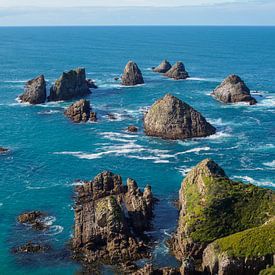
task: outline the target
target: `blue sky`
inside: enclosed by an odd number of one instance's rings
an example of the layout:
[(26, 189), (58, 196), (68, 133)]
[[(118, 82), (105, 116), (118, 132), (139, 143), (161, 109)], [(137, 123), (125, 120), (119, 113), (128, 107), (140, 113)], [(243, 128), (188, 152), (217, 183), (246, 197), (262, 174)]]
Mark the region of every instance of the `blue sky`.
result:
[(0, 0), (0, 26), (49, 25), (275, 25), (275, 0), (168, 0), (76, 0), (49, 0), (45, 1), (37, 0)]

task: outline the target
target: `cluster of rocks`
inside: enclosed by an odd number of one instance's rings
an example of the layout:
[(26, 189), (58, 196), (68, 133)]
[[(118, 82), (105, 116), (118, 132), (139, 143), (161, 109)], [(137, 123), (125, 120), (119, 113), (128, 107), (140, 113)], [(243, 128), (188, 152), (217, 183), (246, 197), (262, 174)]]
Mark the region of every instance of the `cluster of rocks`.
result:
[(43, 253), (49, 250), (50, 250), (50, 246), (41, 244), (39, 243), (34, 243), (31, 241), (29, 241), (25, 244), (20, 246), (13, 249), (13, 253)]
[(91, 182), (86, 182), (82, 185), (76, 188), (77, 194), (75, 208), (75, 217), (74, 236), (72, 240), (72, 247), (75, 258), (80, 260), (86, 264), (91, 264), (98, 262), (105, 264), (118, 265), (122, 265), (145, 257), (149, 257), (149, 243), (145, 231), (151, 228), (151, 220), (153, 216), (153, 208), (155, 200), (153, 197), (150, 186), (145, 187), (143, 192), (139, 189), (136, 182), (131, 179), (127, 179), (127, 186), (123, 185), (122, 178), (118, 175), (105, 171), (96, 176)]
[(23, 102), (27, 102), (31, 104), (38, 104), (45, 103), (48, 98), (48, 101), (53, 101), (70, 100), (74, 98), (85, 96), (91, 93), (90, 88), (98, 88), (91, 79), (86, 80), (86, 74), (84, 68), (77, 68), (63, 73), (59, 79), (57, 79), (50, 89), (50, 94), (47, 99), (46, 85), (45, 76), (41, 75), (33, 79), (28, 81), (25, 86), (25, 92), (18, 98)]

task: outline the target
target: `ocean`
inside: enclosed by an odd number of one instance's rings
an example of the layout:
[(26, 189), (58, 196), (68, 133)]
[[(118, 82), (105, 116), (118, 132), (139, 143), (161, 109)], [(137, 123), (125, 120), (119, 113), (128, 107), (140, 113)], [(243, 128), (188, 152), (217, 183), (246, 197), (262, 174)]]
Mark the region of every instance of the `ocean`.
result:
[[(192, 167), (205, 158), (213, 158), (232, 179), (274, 189), (275, 181), (275, 27), (139, 27), (14, 27), (0, 28), (0, 134), (0, 146), (9, 148), (11, 152), (0, 156), (0, 256), (0, 274), (40, 274), (74, 274), (81, 270), (81, 266), (69, 259), (68, 244), (73, 232), (73, 217), (74, 189), (78, 179), (89, 180), (102, 171), (109, 170), (122, 176), (124, 181), (129, 177), (135, 179), (140, 187), (150, 184), (159, 202), (155, 209), (154, 227), (150, 233), (157, 241), (152, 260), (156, 266), (179, 266), (178, 262), (170, 255), (165, 243), (176, 226), (178, 213), (174, 206), (183, 177)], [(98, 123), (72, 124), (62, 113), (71, 102), (56, 102), (33, 106), (18, 103), (15, 98), (22, 93), (26, 81), (44, 73), (49, 87), (64, 71), (80, 66), (86, 68), (87, 77), (94, 79), (99, 87), (88, 97), (99, 118)], [(145, 136), (142, 127), (143, 112), (156, 100), (168, 93), (175, 95), (202, 113), (218, 130), (214, 136), (184, 141), (170, 141)], [(237, 74), (245, 81), (259, 104), (252, 106), (242, 104), (225, 105), (212, 98), (209, 94), (225, 77), (232, 73)], [(49, 231), (38, 233), (17, 224), (16, 218), (21, 212), (29, 210), (41, 210), (49, 213)], [(183, 61), (191, 78), (185, 81), (174, 81), (152, 72), (151, 67), (159, 64), (164, 58), (172, 62)], [(128, 60), (134, 60), (142, 71), (145, 81), (144, 85), (129, 88), (121, 86), (114, 78), (121, 75)], [(13, 255), (11, 249), (29, 240), (43, 240), (52, 246), (52, 251), (43, 255)], [(137, 134), (129, 134), (125, 129), (130, 125), (136, 125), (140, 128)], [(111, 267), (105, 267), (102, 274), (113, 274)], [(108, 120), (108, 112), (117, 115), (117, 120)]]

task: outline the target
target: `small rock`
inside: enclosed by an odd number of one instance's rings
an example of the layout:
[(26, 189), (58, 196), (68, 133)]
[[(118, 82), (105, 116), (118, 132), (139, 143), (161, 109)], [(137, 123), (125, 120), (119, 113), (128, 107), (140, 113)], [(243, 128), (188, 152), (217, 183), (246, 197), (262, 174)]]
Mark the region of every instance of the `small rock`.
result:
[(38, 243), (34, 243), (30, 241), (24, 245), (14, 248), (13, 251), (15, 253), (43, 253), (49, 250), (50, 248), (50, 246), (46, 246)]
[(21, 96), (20, 94), (19, 98), (21, 101), (22, 102), (27, 102), (31, 104), (40, 104), (45, 102), (46, 100), (46, 83), (43, 75), (41, 75), (29, 81), (28, 81), (25, 86), (25, 91)]
[(0, 154), (3, 154), (8, 152), (9, 150), (6, 148), (0, 147)]
[(230, 75), (213, 91), (212, 95), (221, 102), (228, 103), (246, 102), (250, 104), (251, 105), (253, 105), (257, 103), (256, 99), (251, 96), (250, 91), (250, 90), (239, 76), (235, 75)]
[(153, 71), (159, 73), (165, 73), (169, 71), (172, 67), (170, 63), (166, 60), (165, 60), (158, 66), (153, 68)]
[(96, 82), (91, 79), (87, 79), (86, 82), (87, 80), (87, 84), (90, 89), (96, 89), (99, 87), (94, 83)]
[(126, 66), (124, 70), (124, 73), (121, 79), (122, 81), (122, 85), (128, 86), (132, 86), (145, 83), (141, 72), (137, 65), (137, 64), (132, 61), (129, 61)]
[(17, 217), (18, 222), (22, 224), (26, 224), (31, 225), (32, 228), (36, 230), (44, 230), (48, 228), (48, 227), (43, 220), (44, 217), (46, 217), (46, 214), (40, 211), (30, 211), (32, 212), (27, 212), (23, 213)]
[(183, 63), (181, 62), (177, 62), (171, 69), (164, 74), (166, 76), (170, 78), (172, 78), (176, 80), (186, 79), (189, 78), (189, 74), (188, 73), (185, 69), (185, 67)]
[(114, 77), (114, 80), (117, 81), (119, 80), (119, 77)]
[(110, 120), (116, 120), (117, 118), (118, 117), (114, 114), (111, 113), (107, 114), (107, 115)]
[(130, 132), (137, 132), (138, 130), (138, 128), (136, 126), (132, 125), (131, 125), (127, 127), (127, 131)]

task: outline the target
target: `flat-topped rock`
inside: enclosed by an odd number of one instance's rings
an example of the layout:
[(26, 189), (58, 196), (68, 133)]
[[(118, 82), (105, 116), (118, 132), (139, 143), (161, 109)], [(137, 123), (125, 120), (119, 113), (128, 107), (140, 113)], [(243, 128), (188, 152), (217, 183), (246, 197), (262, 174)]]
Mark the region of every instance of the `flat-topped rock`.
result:
[(163, 98), (155, 102), (144, 116), (144, 130), (146, 135), (160, 137), (166, 139), (184, 139), (198, 137), (205, 137), (210, 135), (215, 134), (216, 130), (212, 125), (208, 123), (204, 117), (197, 111), (187, 104), (176, 97), (170, 94), (166, 94)]
[(133, 86), (144, 83), (144, 80), (141, 72), (139, 68), (135, 62), (131, 61), (129, 61), (125, 67), (123, 75), (121, 79), (122, 81), (122, 85), (127, 86)]
[(41, 75), (29, 81), (28, 81), (25, 86), (25, 92), (21, 95), (19, 97), (20, 101), (23, 102), (27, 102), (31, 104), (41, 104), (45, 102), (46, 100), (46, 82), (44, 76), (45, 75)]
[(166, 76), (170, 78), (172, 78), (176, 80), (183, 80), (189, 78), (189, 75), (185, 68), (184, 64), (182, 62), (178, 62), (174, 65), (173, 65), (171, 69), (164, 74)]
[(79, 97), (85, 96), (91, 93), (88, 82), (87, 83), (85, 69), (83, 68), (76, 68), (78, 69), (71, 70), (67, 72), (63, 72), (62, 76), (57, 80), (50, 90), (50, 95), (48, 98), (49, 101), (53, 101), (68, 100)]
[(127, 179), (127, 186), (123, 185), (121, 176), (105, 171), (96, 176), (91, 182), (86, 182), (82, 185), (76, 188), (77, 194), (75, 208), (75, 217), (74, 236), (72, 242), (72, 247), (75, 257), (86, 263), (100, 262), (105, 264), (118, 265), (133, 261), (149, 256), (148, 246), (148, 242), (145, 237), (145, 230), (151, 229), (151, 223), (154, 200), (150, 186), (146, 187), (143, 192), (139, 189), (136, 182), (131, 179)]
[(163, 60), (161, 64), (153, 69), (154, 72), (159, 73), (165, 73), (169, 71), (172, 67), (170, 63), (166, 60)]
[(69, 106), (65, 111), (64, 114), (74, 122), (77, 123), (91, 121), (96, 121), (96, 113), (91, 111), (92, 109), (90, 105), (90, 101), (84, 99), (80, 99), (82, 100), (77, 101)]
[(256, 99), (251, 96), (250, 91), (250, 90), (239, 76), (235, 75), (230, 75), (213, 91), (212, 95), (217, 99), (222, 102), (227, 103), (231, 103), (246, 102), (250, 104), (251, 105), (253, 105), (257, 103)]

